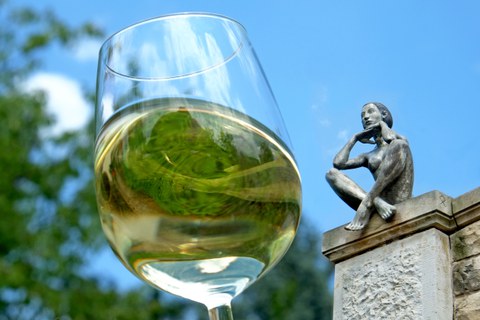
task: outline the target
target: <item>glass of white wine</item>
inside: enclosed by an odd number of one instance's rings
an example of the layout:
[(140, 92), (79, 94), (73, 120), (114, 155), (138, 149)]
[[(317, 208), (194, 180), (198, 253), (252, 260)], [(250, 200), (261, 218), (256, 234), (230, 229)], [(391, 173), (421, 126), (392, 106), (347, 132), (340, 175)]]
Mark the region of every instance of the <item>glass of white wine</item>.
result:
[(268, 271), (281, 259), (294, 239), (301, 213), (301, 184), (298, 169), (290, 148), (287, 134), (273, 95), (244, 29), (237, 21), (219, 15), (199, 13), (182, 13), (146, 20), (120, 31), (106, 40), (100, 51), (97, 80), (95, 171), (97, 201), (103, 229), (111, 247), (123, 264), (140, 279), (154, 287), (203, 304), (208, 308), (211, 319), (233, 319), (230, 306), (231, 300)]

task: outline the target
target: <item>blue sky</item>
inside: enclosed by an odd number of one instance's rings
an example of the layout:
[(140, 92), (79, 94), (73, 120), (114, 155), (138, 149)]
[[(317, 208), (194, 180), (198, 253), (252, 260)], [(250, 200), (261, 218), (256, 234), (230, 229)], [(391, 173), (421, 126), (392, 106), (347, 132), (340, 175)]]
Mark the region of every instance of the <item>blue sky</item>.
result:
[[(109, 34), (141, 20), (174, 12), (193, 11), (213, 12), (234, 18), (245, 26), (279, 104), (290, 136), (303, 179), (304, 216), (322, 232), (349, 222), (355, 213), (337, 198), (324, 179), (324, 174), (331, 166), (334, 155), (353, 134), (361, 130), (360, 111), (363, 104), (369, 101), (379, 101), (389, 106), (394, 118), (394, 129), (409, 139), (415, 163), (414, 196), (436, 189), (454, 197), (480, 186), (480, 132), (478, 126), (480, 108), (480, 1), (372, 1), (319, 1), (307, 0), (285, 1), (168, 0), (106, 1), (14, 0), (15, 4), (26, 4), (41, 8), (50, 7), (62, 18), (76, 24), (90, 20), (103, 27)], [(57, 80), (64, 80), (77, 87), (94, 89), (98, 43), (84, 43), (70, 52), (52, 50), (39, 76), (55, 75)], [(366, 169), (358, 169), (352, 176), (368, 189), (373, 181)], [(58, 101), (56, 110), (63, 108), (67, 121), (79, 102), (72, 101), (62, 106)], [(354, 153), (367, 150), (356, 147)], [(48, 81), (41, 77), (36, 84)]]

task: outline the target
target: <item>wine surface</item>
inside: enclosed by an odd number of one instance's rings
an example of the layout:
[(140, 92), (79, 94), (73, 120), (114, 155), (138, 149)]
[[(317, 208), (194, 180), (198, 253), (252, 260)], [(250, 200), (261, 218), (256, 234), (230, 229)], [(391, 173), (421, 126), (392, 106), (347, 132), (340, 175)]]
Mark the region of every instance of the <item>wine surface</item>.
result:
[(158, 99), (132, 105), (116, 113), (104, 126), (97, 140), (95, 162), (97, 199), (103, 229), (114, 252), (131, 271), (154, 286), (180, 296), (212, 306), (225, 303), (238, 294), (276, 263), (284, 254), (292, 242), (299, 222), (301, 207), (301, 185), (297, 167), (288, 149), (275, 134), (250, 117), (229, 108), (203, 101), (186, 99)]

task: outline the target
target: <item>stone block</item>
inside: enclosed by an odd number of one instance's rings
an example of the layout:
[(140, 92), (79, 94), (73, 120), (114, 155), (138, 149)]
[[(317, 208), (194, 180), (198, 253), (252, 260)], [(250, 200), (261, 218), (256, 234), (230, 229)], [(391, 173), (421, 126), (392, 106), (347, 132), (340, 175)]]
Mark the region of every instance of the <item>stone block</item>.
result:
[(464, 295), (456, 298), (455, 301), (454, 320), (480, 320), (480, 291), (476, 291), (478, 292), (468, 295)]
[(423, 319), (442, 320), (451, 320), (453, 315), (453, 307), (449, 242), (448, 236), (435, 229), (430, 229), (388, 244), (336, 264), (335, 269), (334, 308), (334, 320), (410, 319), (415, 320)]
[(480, 221), (476, 222), (462, 229), (451, 235), (452, 256), (455, 262), (456, 261), (476, 255), (480, 254)]
[(458, 295), (471, 293), (480, 290), (480, 255), (472, 258), (465, 259), (460, 261), (453, 264), (453, 284), (454, 294)]

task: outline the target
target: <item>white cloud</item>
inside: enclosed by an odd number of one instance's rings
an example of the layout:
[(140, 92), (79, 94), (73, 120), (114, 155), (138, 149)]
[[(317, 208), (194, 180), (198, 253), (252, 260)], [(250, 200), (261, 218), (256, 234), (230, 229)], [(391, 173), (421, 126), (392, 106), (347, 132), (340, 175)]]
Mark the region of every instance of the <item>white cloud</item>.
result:
[(91, 108), (84, 98), (81, 87), (78, 82), (63, 75), (43, 72), (34, 75), (27, 80), (24, 87), (29, 92), (40, 90), (45, 92), (47, 99), (47, 111), (52, 114), (56, 120), (50, 129), (47, 133), (55, 136), (67, 131), (77, 130), (83, 128), (87, 123), (91, 116)]
[(329, 128), (331, 125), (331, 121), (328, 119), (324, 118), (320, 118), (318, 121), (319, 124), (324, 128)]
[(329, 116), (328, 103), (327, 105), (328, 99), (328, 90), (326, 86), (322, 85), (317, 85), (313, 92), (314, 96), (314, 103), (310, 107), (314, 117), (315, 117), (317, 122), (320, 126), (324, 128), (328, 128), (332, 125)]
[(478, 62), (474, 63), (473, 68), (476, 73), (480, 73), (480, 61), (476, 61)]
[(328, 99), (328, 90), (326, 86), (322, 85), (318, 85), (315, 89), (314, 94), (314, 98), (317, 104), (321, 105), (325, 105), (327, 103)]
[(341, 141), (342, 140), (346, 141), (347, 140), (349, 131), (347, 130), (340, 130), (337, 135), (337, 139), (338, 137)]
[(86, 62), (93, 61), (97, 61), (100, 48), (102, 44), (102, 42), (98, 40), (94, 40), (90, 39), (89, 40), (85, 40), (80, 42), (79, 43), (73, 50), (74, 56), (78, 61)]

